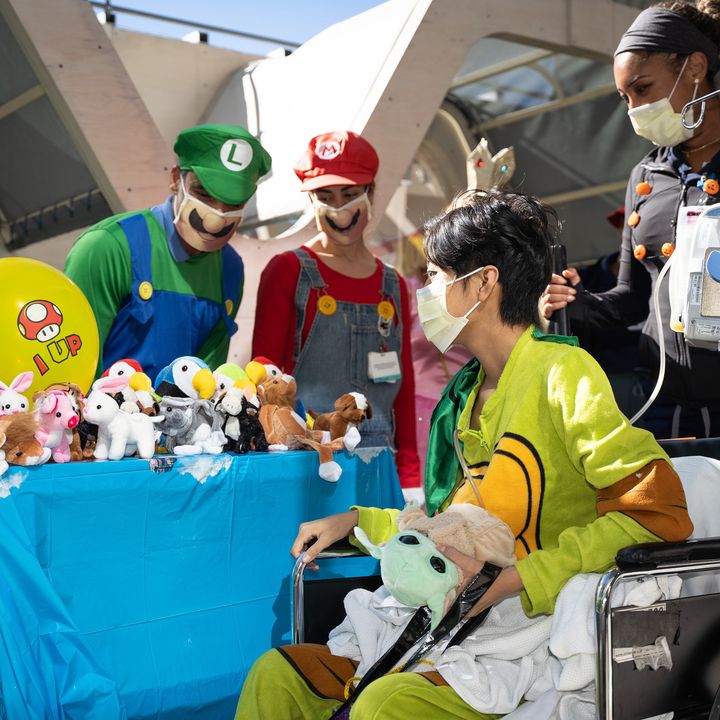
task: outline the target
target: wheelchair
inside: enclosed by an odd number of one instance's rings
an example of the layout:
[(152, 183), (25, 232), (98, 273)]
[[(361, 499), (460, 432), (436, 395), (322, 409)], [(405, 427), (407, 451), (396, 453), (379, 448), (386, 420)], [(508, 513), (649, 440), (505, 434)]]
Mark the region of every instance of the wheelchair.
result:
[[(652, 543), (625, 548), (616, 556), (616, 566), (601, 576), (595, 596), (595, 621), (597, 633), (597, 717), (601, 720), (640, 720), (671, 712), (676, 720), (720, 720), (720, 594), (689, 595), (642, 608), (613, 607), (613, 594), (623, 582), (663, 576), (686, 576), (692, 580), (720, 573), (720, 537), (676, 543)], [(304, 582), (305, 565), (298, 560), (292, 572), (292, 642), (326, 643), (329, 631), (344, 618), (343, 597), (352, 589), (359, 587), (374, 591), (381, 583), (379, 576), (373, 575)], [(651, 647), (660, 636), (666, 638), (672, 657), (672, 669), (637, 670), (634, 663), (618, 655), (623, 649)], [(334, 558), (367, 557), (344, 540), (317, 556), (319, 563)]]

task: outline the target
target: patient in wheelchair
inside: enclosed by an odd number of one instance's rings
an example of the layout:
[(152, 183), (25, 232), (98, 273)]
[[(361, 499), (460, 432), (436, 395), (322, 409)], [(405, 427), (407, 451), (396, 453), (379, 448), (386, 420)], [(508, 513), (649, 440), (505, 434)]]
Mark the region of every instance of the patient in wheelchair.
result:
[[(667, 456), (648, 432), (632, 427), (618, 408), (604, 372), (573, 338), (540, 333), (537, 303), (551, 275), (550, 247), (556, 234), (554, 211), (534, 198), (518, 194), (492, 191), (467, 193), (426, 225), (425, 250), (428, 261), (428, 284), (418, 292), (418, 315), (427, 336), (443, 353), (453, 344), (467, 348), (474, 358), (450, 381), (433, 413), (426, 467), (426, 512), (430, 516), (456, 503), (474, 503), (504, 521), (514, 533), (516, 564), (503, 568), (468, 617), (510, 598), (517, 604), (518, 624), (552, 615), (560, 591), (573, 576), (607, 570), (619, 549), (636, 543), (683, 540), (693, 532), (681, 483)], [(327, 645), (300, 645), (275, 648), (256, 661), (243, 687), (235, 717), (243, 720), (331, 718), (352, 689), (359, 661), (332, 653)], [(462, 679), (474, 672), (449, 663), (418, 663), (412, 672), (390, 673), (368, 685), (358, 696), (349, 715), (352, 720), (427, 718), (489, 718), (511, 713), (523, 698), (487, 706), (477, 701)], [(347, 512), (303, 524), (290, 552), (313, 567), (316, 554), (360, 527), (374, 545), (384, 542), (397, 532), (397, 510), (356, 507)], [(444, 555), (458, 565), (464, 577), (473, 578), (483, 563), (447, 544), (441, 548)]]

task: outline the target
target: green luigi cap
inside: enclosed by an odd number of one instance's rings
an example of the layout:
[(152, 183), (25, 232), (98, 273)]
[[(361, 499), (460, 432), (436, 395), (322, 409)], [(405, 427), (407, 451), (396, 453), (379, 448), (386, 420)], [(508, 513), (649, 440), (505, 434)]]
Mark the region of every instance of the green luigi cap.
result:
[(220, 201), (232, 205), (244, 204), (255, 192), (258, 180), (269, 172), (271, 165), (271, 157), (256, 138), (244, 128), (232, 125), (206, 124), (185, 129), (178, 135), (174, 147), (180, 169), (193, 171), (209, 194)]

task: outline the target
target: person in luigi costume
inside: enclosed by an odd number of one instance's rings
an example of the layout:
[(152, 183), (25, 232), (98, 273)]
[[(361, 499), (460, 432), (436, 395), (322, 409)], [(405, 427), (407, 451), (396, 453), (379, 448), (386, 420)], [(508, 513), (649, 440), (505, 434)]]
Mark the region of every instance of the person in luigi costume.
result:
[(242, 259), (229, 244), (241, 220), (246, 202), (254, 195), (259, 180), (270, 171), (271, 157), (256, 138), (240, 126), (209, 124), (184, 129), (177, 137), (174, 147), (178, 163), (171, 169), (171, 194), (165, 202), (148, 209), (111, 216), (88, 229), (77, 239), (66, 260), (64, 273), (82, 289), (94, 312), (99, 329), (101, 352), (97, 373), (122, 358), (134, 358), (151, 378), (174, 359), (184, 355), (199, 356), (212, 368), (226, 361), (230, 338), (237, 329), (234, 319), (242, 296), (244, 276)]

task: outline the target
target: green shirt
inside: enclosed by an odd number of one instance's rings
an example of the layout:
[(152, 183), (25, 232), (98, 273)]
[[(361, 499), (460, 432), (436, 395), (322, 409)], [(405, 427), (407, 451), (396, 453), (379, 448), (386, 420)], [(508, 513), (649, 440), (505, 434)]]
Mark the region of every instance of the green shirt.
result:
[[(119, 310), (129, 299), (132, 289), (131, 258), (127, 240), (118, 220), (137, 213), (126, 213), (105, 219), (85, 231), (76, 241), (66, 259), (65, 274), (81, 288), (91, 305), (98, 325), (101, 354), (98, 364), (98, 377), (104, 369), (102, 350)], [(191, 256), (182, 262), (177, 262), (172, 256), (164, 229), (148, 208), (140, 212), (146, 217), (151, 243), (151, 268), (153, 289), (205, 298), (223, 304), (222, 252), (218, 251)], [(229, 339), (224, 322), (220, 319), (197, 354), (188, 349), (188, 355), (195, 354), (207, 363), (213, 369), (228, 360)], [(235, 317), (242, 295), (242, 285), (239, 286), (231, 314)], [(185, 322), (186, 318), (153, 318), (162, 322)]]

